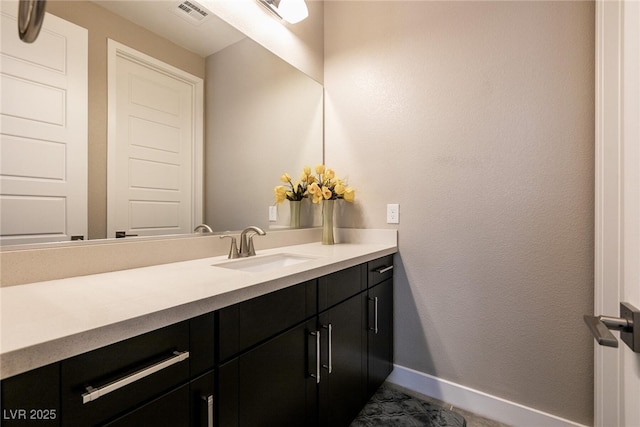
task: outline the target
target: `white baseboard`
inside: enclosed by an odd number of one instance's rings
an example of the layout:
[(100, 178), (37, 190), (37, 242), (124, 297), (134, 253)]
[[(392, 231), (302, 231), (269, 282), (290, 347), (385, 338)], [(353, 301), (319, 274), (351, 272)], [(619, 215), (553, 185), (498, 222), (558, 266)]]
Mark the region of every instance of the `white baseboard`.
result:
[(583, 425), (513, 402), (458, 384), (423, 373), (398, 365), (394, 365), (394, 369), (387, 381), (418, 393), (432, 397), (481, 416), (513, 426), (534, 427), (584, 427)]

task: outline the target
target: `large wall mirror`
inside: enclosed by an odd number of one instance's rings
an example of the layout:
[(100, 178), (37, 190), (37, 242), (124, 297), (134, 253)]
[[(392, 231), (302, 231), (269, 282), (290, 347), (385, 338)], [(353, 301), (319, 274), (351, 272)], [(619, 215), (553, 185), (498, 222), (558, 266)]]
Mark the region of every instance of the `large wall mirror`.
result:
[[(185, 5), (178, 1), (48, 1), (47, 12), (87, 28), (89, 43), (88, 183), (84, 183), (88, 194), (88, 232), (84, 239), (115, 238), (106, 234), (107, 207), (106, 150), (107, 116), (105, 96), (106, 84), (106, 38), (113, 38), (124, 44), (129, 44), (125, 35), (140, 34), (135, 40), (148, 39), (133, 48), (151, 56), (168, 55), (171, 60), (184, 56), (185, 70), (204, 79), (204, 194), (202, 219), (216, 232), (241, 229), (248, 225), (256, 225), (266, 229), (288, 228), (288, 207), (286, 203), (278, 207), (278, 221), (269, 221), (269, 206), (274, 205), (273, 186), (280, 184), (279, 177), (285, 171), (296, 177), (305, 165), (314, 165), (323, 162), (323, 86), (205, 10), (193, 10), (194, 2), (185, 2), (198, 17), (194, 20), (184, 15)], [(316, 226), (318, 215), (310, 205), (301, 226)], [(18, 98), (3, 96), (3, 105), (22, 102)], [(172, 42), (171, 51), (157, 45), (162, 38)]]

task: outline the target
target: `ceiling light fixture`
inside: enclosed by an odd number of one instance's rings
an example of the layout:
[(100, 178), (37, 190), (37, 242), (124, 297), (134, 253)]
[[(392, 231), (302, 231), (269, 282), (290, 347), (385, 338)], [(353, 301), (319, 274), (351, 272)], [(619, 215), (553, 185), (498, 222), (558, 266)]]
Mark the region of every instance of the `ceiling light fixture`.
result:
[(277, 16), (287, 22), (293, 24), (297, 23), (308, 17), (308, 9), (304, 0), (258, 0), (261, 3)]

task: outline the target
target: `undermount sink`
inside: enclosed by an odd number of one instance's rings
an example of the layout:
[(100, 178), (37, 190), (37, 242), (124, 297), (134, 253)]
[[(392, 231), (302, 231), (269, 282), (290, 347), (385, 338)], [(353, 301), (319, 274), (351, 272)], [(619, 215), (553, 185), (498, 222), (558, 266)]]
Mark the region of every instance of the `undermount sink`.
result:
[(282, 253), (283, 254), (276, 254), (237, 259), (219, 263), (213, 264), (214, 267), (218, 267), (248, 272), (262, 272), (290, 266), (316, 259), (316, 258), (302, 255)]

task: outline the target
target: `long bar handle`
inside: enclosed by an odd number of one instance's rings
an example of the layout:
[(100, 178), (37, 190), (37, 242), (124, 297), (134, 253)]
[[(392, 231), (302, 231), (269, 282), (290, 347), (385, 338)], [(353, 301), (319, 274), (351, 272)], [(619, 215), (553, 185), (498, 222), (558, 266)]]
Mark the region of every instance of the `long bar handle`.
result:
[(373, 331), (377, 335), (379, 330), (378, 325), (378, 297), (374, 297), (374, 298), (369, 297), (369, 300), (374, 302), (374, 325), (372, 329), (370, 326), (369, 330)]
[(213, 395), (208, 395), (210, 396), (202, 396), (202, 399), (206, 402), (207, 406), (207, 427), (213, 427), (214, 425), (214, 421), (213, 417), (214, 415), (213, 411), (214, 407), (214, 399)]
[(181, 352), (173, 351), (174, 356), (170, 358), (152, 365), (120, 379), (114, 381), (98, 388), (94, 388), (90, 386), (86, 387), (86, 392), (82, 394), (82, 400), (83, 404), (88, 403), (130, 384), (170, 366), (183, 361), (189, 358), (189, 352), (187, 351)]
[(385, 273), (394, 269), (394, 267), (392, 264), (391, 266), (381, 267), (375, 270), (374, 271), (381, 274)]
[(311, 377), (316, 379), (316, 383), (319, 384), (320, 382), (321, 374), (320, 370), (321, 370), (320, 344), (321, 336), (319, 329), (318, 331), (314, 331), (310, 332), (310, 335), (315, 336), (316, 340), (316, 373), (314, 374), (310, 374)]
[(323, 329), (324, 328), (328, 330), (328, 365), (323, 365), (324, 368), (327, 369), (329, 374), (333, 373), (332, 372), (332, 333), (333, 327), (331, 323), (327, 324), (329, 325), (323, 325)]

